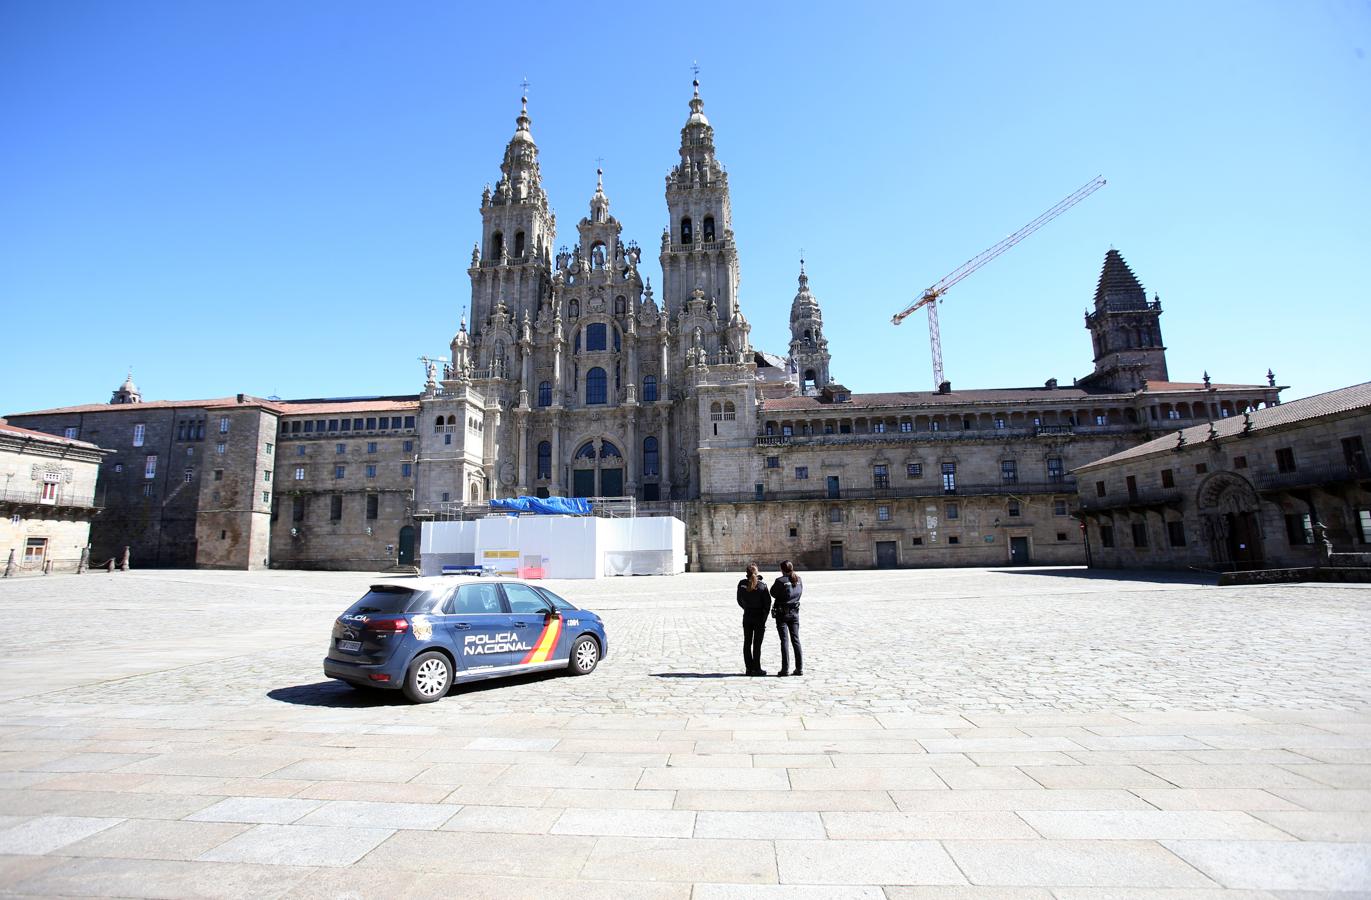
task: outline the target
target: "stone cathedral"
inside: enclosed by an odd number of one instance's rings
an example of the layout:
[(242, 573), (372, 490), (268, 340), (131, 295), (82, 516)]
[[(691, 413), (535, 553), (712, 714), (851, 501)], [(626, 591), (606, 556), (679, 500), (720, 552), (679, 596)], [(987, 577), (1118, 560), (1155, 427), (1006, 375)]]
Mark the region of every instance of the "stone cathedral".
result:
[(625, 241), (600, 177), (570, 248), (559, 249), (525, 100), (500, 165), (500, 178), (480, 196), (481, 232), (470, 259), (470, 317), (462, 316), (445, 357), (425, 358), (427, 377), (420, 394), (282, 400), (241, 394), (206, 400), (145, 400), (130, 378), (105, 402), (9, 415), (9, 424), (96, 444), (104, 451), (91, 530), (93, 559), (117, 555), (126, 545), (141, 565), (374, 569), (414, 564), (424, 522), (472, 512), (460, 506), (516, 495), (635, 498), (639, 514), (670, 513), (686, 520), (689, 567), (716, 571), (789, 557), (804, 568), (951, 566), (1087, 562), (1090, 550), (1082, 524), (1104, 514), (1158, 562), (1189, 541), (1175, 505), (1152, 503), (1150, 488), (1130, 484), (1118, 503), (1101, 483), (1077, 484), (1076, 468), (1188, 426), (1278, 404), (1280, 391), (1269, 369), (1265, 382), (1170, 381), (1157, 294), (1150, 298), (1118, 250), (1108, 250), (1084, 325), (1093, 369), (1067, 386), (1053, 377), (1020, 387), (852, 392), (833, 378), (822, 310), (801, 262), (784, 357), (752, 347), (739, 299), (739, 261), (731, 217), (729, 185), (696, 82), (680, 137), (679, 159), (666, 176), (667, 226), (661, 236), (656, 294), (637, 243)]
[[(697, 403), (699, 383), (751, 382), (755, 366), (748, 324), (738, 305), (738, 257), (732, 229), (727, 173), (715, 156), (714, 135), (696, 84), (681, 138), (679, 162), (666, 177), (666, 200), (670, 224), (661, 236), (661, 302), (641, 270), (642, 248), (625, 240), (600, 178), (571, 248), (553, 251), (556, 221), (542, 184), (526, 98), (500, 167), (501, 177), (481, 198), (482, 235), (471, 256), (471, 319), (460, 324), (439, 378), (435, 361), (421, 398), (422, 421), (441, 422), (417, 484), (421, 506), (520, 494), (608, 497), (630, 496), (649, 501), (699, 497), (701, 476), (697, 451), (701, 414), (730, 430), (754, 427), (753, 412), (722, 392), (715, 413)], [(817, 305), (809, 302), (796, 326), (809, 334), (812, 376), (827, 370)]]

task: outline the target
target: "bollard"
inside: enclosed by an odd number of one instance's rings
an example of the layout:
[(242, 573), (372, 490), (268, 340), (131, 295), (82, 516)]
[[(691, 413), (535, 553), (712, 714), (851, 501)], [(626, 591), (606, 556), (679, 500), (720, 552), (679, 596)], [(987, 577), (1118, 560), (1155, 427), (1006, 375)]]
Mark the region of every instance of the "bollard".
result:
[(9, 552), (8, 558), (3, 575), (3, 577), (11, 577), (15, 567), (15, 551), (12, 547)]
[(130, 567), (130, 548), (126, 545), (123, 550), (122, 558), (119, 568), (124, 571), (129, 571)]
[(82, 549), (78, 565), (76, 574), (83, 574), (89, 565), (89, 547), (87, 547)]

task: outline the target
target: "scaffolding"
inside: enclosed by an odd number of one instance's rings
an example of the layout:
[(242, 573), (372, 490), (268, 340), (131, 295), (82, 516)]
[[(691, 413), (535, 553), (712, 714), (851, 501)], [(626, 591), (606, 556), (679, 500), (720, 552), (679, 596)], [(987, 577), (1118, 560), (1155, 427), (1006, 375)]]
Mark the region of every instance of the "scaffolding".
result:
[[(493, 508), (487, 503), (474, 503), (458, 501), (436, 503), (432, 509), (419, 511), (418, 518), (430, 518), (435, 521), (469, 521), (487, 518), (522, 517), (544, 515), (539, 513), (523, 512)], [(585, 498), (591, 505), (590, 516), (606, 518), (635, 518), (639, 515), (638, 502), (635, 497), (593, 497)]]

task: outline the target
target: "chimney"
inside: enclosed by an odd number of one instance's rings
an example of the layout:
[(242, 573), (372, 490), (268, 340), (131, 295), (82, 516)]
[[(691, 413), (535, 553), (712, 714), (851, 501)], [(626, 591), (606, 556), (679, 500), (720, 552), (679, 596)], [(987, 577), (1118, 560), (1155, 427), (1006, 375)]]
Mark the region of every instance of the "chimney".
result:
[(1049, 378), (1045, 383), (1045, 387), (1050, 390), (1056, 390), (1058, 387), (1058, 380), (1055, 378)]
[(949, 394), (951, 391), (951, 386), (950, 381), (945, 380), (938, 385), (938, 394)]
[(238, 393), (236, 399), (237, 403), (241, 404), (245, 402), (245, 393)]

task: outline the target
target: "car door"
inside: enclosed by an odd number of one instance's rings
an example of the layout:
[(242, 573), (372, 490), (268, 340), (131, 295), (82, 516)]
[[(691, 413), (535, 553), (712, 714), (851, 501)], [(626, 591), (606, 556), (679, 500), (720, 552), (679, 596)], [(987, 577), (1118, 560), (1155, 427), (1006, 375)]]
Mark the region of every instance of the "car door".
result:
[(564, 622), (560, 614), (556, 613), (551, 603), (530, 586), (519, 583), (508, 582), (503, 585), (511, 610), (513, 626), (530, 637), (531, 648), (520, 661), (524, 664), (535, 665), (558, 661), (566, 659)]
[(475, 674), (511, 665), (510, 658), (522, 654), (519, 641), (499, 584), (487, 581), (480, 581), (460, 586), (448, 602), (442, 624), (448, 640), (458, 656), (458, 665), (463, 674)]

